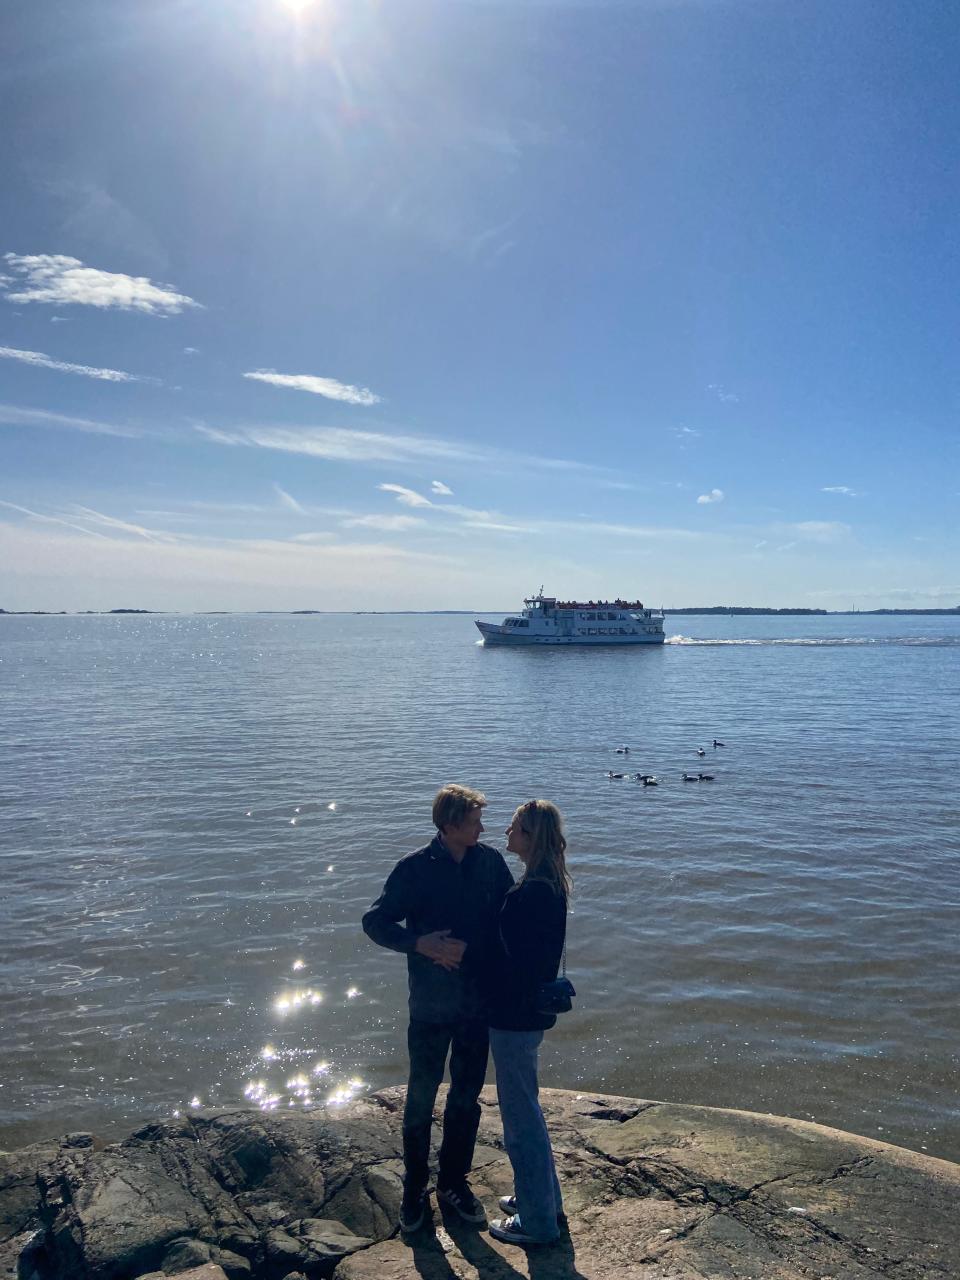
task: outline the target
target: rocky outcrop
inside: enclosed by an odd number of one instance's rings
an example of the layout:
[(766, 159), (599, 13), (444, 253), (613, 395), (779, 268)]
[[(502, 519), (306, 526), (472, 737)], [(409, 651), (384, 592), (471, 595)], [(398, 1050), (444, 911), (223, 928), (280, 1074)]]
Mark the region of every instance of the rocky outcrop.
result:
[[(201, 1280), (289, 1280), (331, 1276), (338, 1280), (475, 1280), (480, 1276), (501, 1280), (738, 1280), (956, 1280), (960, 1275), (960, 1166), (808, 1123), (751, 1113), (552, 1090), (543, 1091), (570, 1227), (557, 1246), (523, 1251), (440, 1215), (408, 1241), (398, 1237), (396, 1226), (400, 1197), (400, 1090), (386, 1090), (339, 1109), (312, 1112), (201, 1111), (175, 1121), (147, 1125), (119, 1144), (101, 1145), (86, 1134), (0, 1156), (0, 1277), (6, 1280), (160, 1280), (169, 1274)], [(487, 1090), (472, 1183), (490, 1211), (512, 1188), (494, 1097)]]

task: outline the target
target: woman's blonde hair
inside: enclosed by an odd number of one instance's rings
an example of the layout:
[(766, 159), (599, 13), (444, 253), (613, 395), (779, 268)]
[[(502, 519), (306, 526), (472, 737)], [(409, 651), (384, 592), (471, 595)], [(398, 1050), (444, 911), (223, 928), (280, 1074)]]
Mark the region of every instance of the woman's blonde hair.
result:
[(520, 805), (515, 812), (514, 819), (531, 840), (530, 853), (521, 884), (529, 880), (548, 881), (567, 903), (572, 889), (572, 881), (566, 865), (565, 854), (567, 842), (563, 832), (563, 821), (559, 809), (549, 801), (535, 799)]

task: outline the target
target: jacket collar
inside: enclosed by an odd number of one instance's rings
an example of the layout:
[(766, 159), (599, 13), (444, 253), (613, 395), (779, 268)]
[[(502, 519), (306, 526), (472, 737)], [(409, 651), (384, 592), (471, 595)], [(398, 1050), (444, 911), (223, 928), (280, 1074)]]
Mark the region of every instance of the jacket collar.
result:
[[(439, 831), (428, 847), (428, 853), (432, 860), (439, 860), (448, 861), (457, 865), (454, 860)], [(467, 848), (463, 859), (459, 865), (461, 865), (472, 857), (479, 844)]]

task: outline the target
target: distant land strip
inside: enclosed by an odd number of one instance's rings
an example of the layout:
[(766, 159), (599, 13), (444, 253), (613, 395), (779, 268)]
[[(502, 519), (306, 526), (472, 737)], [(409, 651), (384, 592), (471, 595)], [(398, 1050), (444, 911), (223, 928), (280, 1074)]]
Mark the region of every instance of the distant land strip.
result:
[[(328, 610), (311, 609), (289, 610), (207, 610), (203, 611), (153, 610), (138, 608), (118, 608), (103, 610), (9, 610), (0, 608), (0, 616), (102, 616), (117, 615), (228, 616), (250, 614), (257, 616), (320, 616), (324, 615), (389, 616), (421, 615), (426, 616), (476, 616), (480, 614), (510, 614), (510, 610)], [(783, 608), (717, 605), (709, 606), (663, 608), (663, 615), (791, 616), (960, 616), (960, 606), (929, 608), (893, 608), (830, 610), (816, 608), (790, 607)]]

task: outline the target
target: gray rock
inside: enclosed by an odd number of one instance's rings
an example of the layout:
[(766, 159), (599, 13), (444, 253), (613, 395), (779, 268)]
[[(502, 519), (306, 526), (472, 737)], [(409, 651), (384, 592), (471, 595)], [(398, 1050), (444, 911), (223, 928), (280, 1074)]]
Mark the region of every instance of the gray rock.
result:
[[(227, 1280), (225, 1273), (218, 1265), (208, 1263), (179, 1273), (179, 1280)], [(167, 1273), (160, 1271), (156, 1271), (139, 1276), (136, 1280), (167, 1280)]]
[(212, 1260), (211, 1246), (203, 1241), (188, 1237), (175, 1240), (168, 1246), (163, 1258), (162, 1270), (165, 1274), (174, 1275), (203, 1265)]
[[(571, 1226), (558, 1245), (526, 1253), (440, 1214), (409, 1242), (398, 1237), (402, 1090), (386, 1090), (341, 1109), (307, 1114), (212, 1110), (140, 1129), (123, 1143), (101, 1148), (85, 1135), (0, 1156), (0, 1280), (129, 1280), (133, 1277), (248, 1280), (411, 1280), (668, 1280), (945, 1280), (960, 1276), (960, 1166), (804, 1122), (734, 1111), (548, 1090), (542, 1094)], [(513, 1186), (493, 1094), (486, 1090), (472, 1185), (490, 1211)]]

